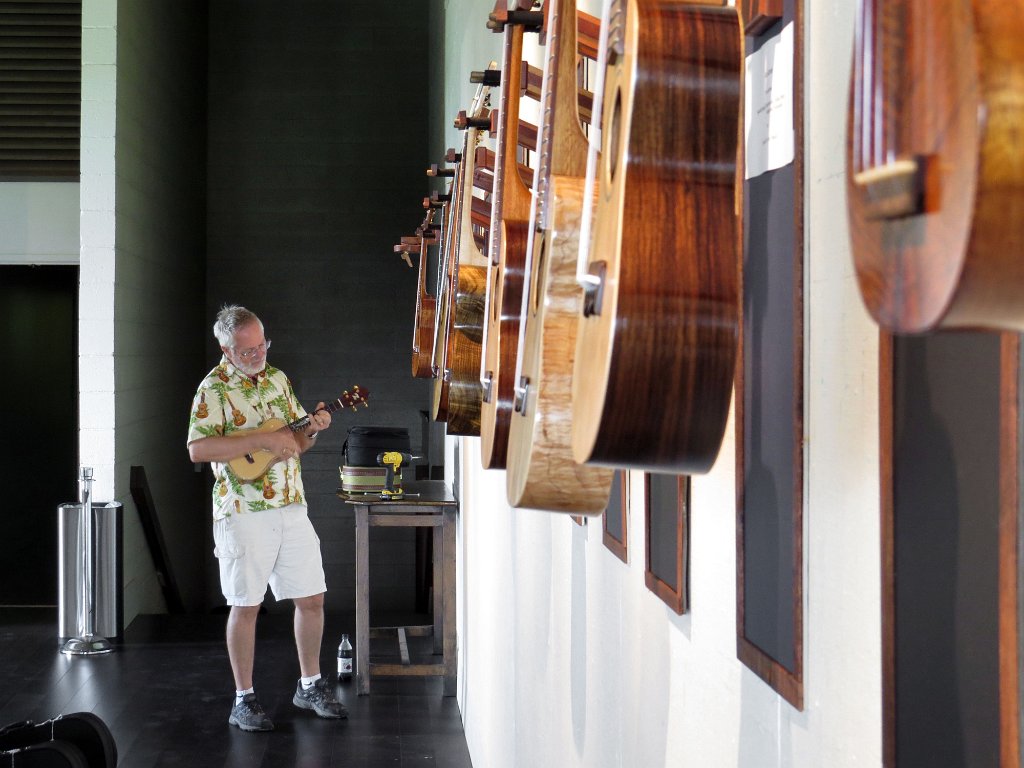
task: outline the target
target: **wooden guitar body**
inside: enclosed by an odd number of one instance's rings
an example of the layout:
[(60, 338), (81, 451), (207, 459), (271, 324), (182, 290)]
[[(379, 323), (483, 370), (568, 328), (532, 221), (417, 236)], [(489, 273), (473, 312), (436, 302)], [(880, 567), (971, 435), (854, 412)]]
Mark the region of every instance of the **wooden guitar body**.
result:
[(549, 179), (552, 208), (551, 229), (537, 235), (531, 275), (531, 292), (527, 309), (521, 374), (529, 383), (519, 411), (512, 416), (506, 484), (509, 503), (513, 506), (589, 515), (601, 514), (607, 506), (614, 470), (575, 462), (572, 455), (572, 385), (581, 294), (575, 278), (585, 179), (558, 175)]
[(419, 378), (430, 378), (432, 374), (431, 359), (435, 329), (436, 297), (426, 292), (426, 271), (427, 245), (421, 237), (419, 254), (417, 298), (413, 334), (412, 365), (412, 376)]
[(480, 433), (480, 411), (482, 396), (479, 378), (484, 298), (486, 287), (486, 258), (481, 252), (473, 237), (472, 207), (474, 180), (476, 176), (475, 151), (480, 138), (479, 128), (468, 128), (458, 181), (457, 205), (453, 210), (449, 225), (451, 234), (448, 287), (438, 329), (438, 341), (441, 360), (434, 383), (432, 400), (435, 419), (446, 422), (448, 434), (477, 437)]
[[(485, 290), (486, 286), (486, 268), (478, 263), (458, 264), (454, 297), (453, 327), (450, 334), (445, 375), (448, 389), (447, 433), (453, 435), (480, 436), (482, 392), (479, 377)], [(479, 249), (472, 243), (473, 248), (479, 255)]]
[(483, 355), (480, 377), (484, 383), (481, 411), (481, 460), (484, 468), (502, 469), (506, 467), (510, 422), (514, 404), (514, 380), (527, 246), (529, 238), (530, 192), (517, 169), (517, 148), (519, 144), (519, 105), (524, 27), (517, 24), (505, 27), (504, 61), (502, 71), (502, 99), (499, 114), (492, 214), (490, 259), (488, 271), (487, 316), (485, 320)]
[(414, 377), (421, 378), (430, 378), (432, 374), (431, 360), (431, 349), (434, 333), (434, 325), (436, 309), (436, 297), (429, 295), (425, 295), (420, 298), (420, 305), (417, 312), (414, 330), (414, 341), (412, 361), (412, 372)]
[(685, 474), (708, 472), (716, 459), (727, 420), (732, 388), (738, 331), (738, 275), (741, 238), (740, 189), (737, 178), (738, 138), (741, 132), (743, 40), (736, 9), (650, 0), (616, 0), (612, 9), (602, 111), (602, 148), (587, 267), (592, 279), (585, 292), (573, 374), (573, 455), (579, 462)]
[[(262, 450), (234, 458), (227, 462), (229, 467), (238, 479), (244, 482), (254, 481), (264, 475), (271, 466), (280, 460), (273, 452)], [(269, 418), (256, 428), (228, 433), (227, 437), (235, 438), (250, 434), (288, 430), (293, 433), (309, 424), (309, 414), (289, 423), (277, 417)], [(369, 391), (355, 384), (351, 392), (347, 390), (338, 399), (324, 404), (323, 410), (333, 413), (343, 408), (349, 408), (355, 412), (358, 405), (368, 406)]]
[[(459, 217), (461, 198), (457, 195), (449, 202), (443, 219), (445, 224), (438, 267), (438, 285), (435, 309), (434, 333), (431, 349), (431, 374), (433, 378), (431, 404), (431, 416), (436, 421), (446, 421), (448, 412), (448, 387), (444, 377), (447, 355), (449, 331), (451, 325), (450, 314), (453, 263), (455, 247), (455, 239), (451, 231), (452, 225)], [(460, 182), (464, 165), (460, 164), (460, 169), (455, 181)], [(464, 153), (462, 163), (466, 162)]]
[(991, 0), (952, 0), (945, 2), (861, 0), (849, 110), (847, 196), (851, 238), (859, 290), (870, 314), (879, 325), (895, 333), (919, 333), (944, 328), (975, 326), (1024, 331), (1024, 153), (1019, 142), (1024, 121), (1024, 5)]
[(483, 371), (491, 384), (485, 388), (481, 409), (481, 456), (483, 467), (490, 469), (506, 468), (509, 435), (515, 395), (515, 371), (523, 288), (525, 275), (525, 259), (529, 236), (528, 201), (524, 218), (503, 219), (498, 230), (500, 240), (499, 263), (490, 265), (489, 275), (488, 313), (485, 322), (485, 341), (483, 349)]
[(508, 501), (513, 506), (579, 514), (601, 514), (607, 505), (614, 472), (608, 468), (576, 463), (572, 455), (572, 378), (582, 294), (576, 279), (581, 219), (584, 204), (587, 139), (581, 128), (576, 83), (576, 57), (575, 0), (550, 0), (546, 26), (549, 51), (546, 71), (545, 116), (542, 133), (537, 200), (531, 216), (536, 231), (531, 247), (522, 322), (517, 381), (517, 408), (511, 418), (506, 486)]
[[(252, 482), (264, 475), (271, 466), (280, 460), (272, 451), (259, 450), (251, 454), (247, 454), (228, 461), (229, 468), (241, 482)], [(257, 428), (229, 433), (228, 437), (238, 437), (254, 433), (265, 433), (288, 429), (288, 425), (284, 420), (277, 418), (270, 418)]]
[[(477, 128), (467, 128), (460, 160), (451, 189), (451, 199), (445, 207), (442, 244), (438, 267), (438, 286), (431, 360), (433, 382), (431, 398), (431, 415), (434, 420), (444, 422), (448, 420), (451, 375), (448, 371), (450, 347), (453, 342), (454, 306), (457, 283), (459, 250), (464, 226), (471, 204), (475, 166), (473, 158), (478, 137)], [(480, 86), (470, 111), (472, 117), (479, 118), (484, 110), (484, 86)]]

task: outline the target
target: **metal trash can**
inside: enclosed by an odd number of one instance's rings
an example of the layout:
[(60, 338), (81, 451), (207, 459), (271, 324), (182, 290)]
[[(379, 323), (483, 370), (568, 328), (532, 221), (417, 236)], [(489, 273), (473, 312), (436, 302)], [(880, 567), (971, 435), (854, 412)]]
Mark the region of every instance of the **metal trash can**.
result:
[[(93, 584), (95, 603), (92, 628), (95, 635), (110, 639), (120, 639), (123, 629), (123, 505), (118, 502), (92, 502), (92, 545), (91, 561), (94, 565)], [(83, 504), (61, 504), (58, 508), (59, 563), (58, 638), (60, 644), (79, 635), (79, 619), (87, 596), (82, 594), (81, 559), (79, 549), (79, 528)]]

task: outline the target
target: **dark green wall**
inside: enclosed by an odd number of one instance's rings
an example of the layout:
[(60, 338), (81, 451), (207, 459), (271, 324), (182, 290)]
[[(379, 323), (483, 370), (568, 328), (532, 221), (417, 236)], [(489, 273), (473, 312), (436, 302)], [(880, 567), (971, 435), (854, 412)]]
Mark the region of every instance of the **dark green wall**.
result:
[[(429, 394), (427, 382), (411, 378), (410, 362), (416, 277), (391, 251), (402, 234), (411, 234), (424, 215), (419, 203), (427, 190), (429, 77), (428, 52), (429, 3), (418, 0), (391, 2), (270, 2), (266, 0), (219, 0), (209, 4), (207, 316), (225, 302), (238, 302), (259, 313), (274, 344), (269, 360), (288, 374), (306, 405), (336, 397), (354, 382), (371, 390), (370, 409), (336, 416), (334, 426), (302, 460), (311, 516), (320, 535), (328, 579), (328, 609), (351, 609), (354, 604), (354, 536), (351, 511), (334, 497), (346, 428), (360, 423), (407, 427), (418, 447)], [(414, 603), (413, 532), (400, 530), (375, 536), (370, 576), (375, 608), (407, 609)], [(211, 366), (218, 354), (211, 335), (206, 341)]]

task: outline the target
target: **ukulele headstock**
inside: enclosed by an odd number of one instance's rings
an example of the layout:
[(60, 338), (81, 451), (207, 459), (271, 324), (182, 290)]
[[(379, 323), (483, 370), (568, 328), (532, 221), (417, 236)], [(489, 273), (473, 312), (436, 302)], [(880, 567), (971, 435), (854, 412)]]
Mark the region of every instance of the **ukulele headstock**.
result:
[(345, 390), (338, 399), (339, 407), (348, 407), (355, 411), (360, 404), (364, 407), (368, 407), (368, 403), (369, 391), (363, 388), (358, 385), (354, 385), (350, 390)]

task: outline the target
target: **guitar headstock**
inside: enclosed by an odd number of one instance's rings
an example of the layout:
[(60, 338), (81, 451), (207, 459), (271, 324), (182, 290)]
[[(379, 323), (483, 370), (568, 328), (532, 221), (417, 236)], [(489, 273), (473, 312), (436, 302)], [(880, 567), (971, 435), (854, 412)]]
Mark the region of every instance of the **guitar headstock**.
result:
[(338, 402), (340, 406), (352, 408), (354, 411), (361, 403), (364, 407), (368, 407), (368, 403), (369, 391), (363, 388), (358, 385), (354, 385), (350, 390), (345, 390), (339, 398)]

